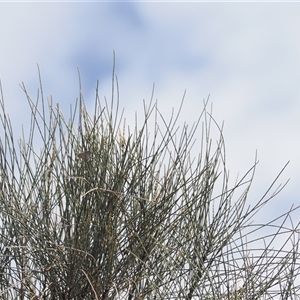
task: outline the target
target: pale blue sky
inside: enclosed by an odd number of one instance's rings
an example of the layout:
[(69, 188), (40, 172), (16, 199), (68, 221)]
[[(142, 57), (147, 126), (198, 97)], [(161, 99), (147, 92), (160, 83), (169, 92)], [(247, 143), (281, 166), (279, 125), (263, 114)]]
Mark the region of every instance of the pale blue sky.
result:
[(186, 88), (187, 94), (181, 120), (189, 122), (196, 120), (203, 107), (202, 102), (209, 96), (214, 108), (214, 117), (220, 124), (225, 121), (224, 134), (227, 150), (227, 164), (233, 178), (247, 171), (253, 165), (256, 148), (260, 162), (258, 166), (251, 196), (254, 201), (261, 195), (287, 161), (292, 160), (279, 182), (284, 182), (291, 177), (290, 183), (278, 197), (274, 208), (288, 209), (291, 204), (300, 202), (300, 161), (299, 157), (300, 109), (300, 41), (299, 37), (300, 23), (299, 15), (300, 3), (141, 3), (137, 2), (119, 3), (99, 3), (95, 2), (77, 3), (0, 3), (0, 76), (6, 104), (13, 123), (27, 125), (30, 119), (25, 97), (19, 85), (23, 81), (34, 99), (38, 86), (37, 63), (41, 70), (45, 95), (52, 95), (54, 103), (59, 103), (61, 108), (68, 113), (69, 103), (74, 103), (78, 93), (77, 65), (80, 70), (85, 98), (90, 106), (94, 98), (96, 81), (100, 79), (100, 97), (110, 97), (113, 50), (116, 54), (116, 71), (119, 80), (121, 104), (130, 118), (135, 110), (141, 111), (143, 98), (149, 101), (153, 83), (155, 83), (155, 95), (162, 113), (169, 114), (173, 106), (177, 109)]

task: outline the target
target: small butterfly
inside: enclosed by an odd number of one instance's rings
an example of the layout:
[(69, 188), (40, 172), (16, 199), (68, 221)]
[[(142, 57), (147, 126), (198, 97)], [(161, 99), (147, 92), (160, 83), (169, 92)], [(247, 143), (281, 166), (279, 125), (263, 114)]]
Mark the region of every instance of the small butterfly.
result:
[(78, 157), (83, 160), (86, 161), (88, 161), (90, 158), (91, 152), (89, 151), (83, 151), (85, 152), (78, 153), (77, 156)]

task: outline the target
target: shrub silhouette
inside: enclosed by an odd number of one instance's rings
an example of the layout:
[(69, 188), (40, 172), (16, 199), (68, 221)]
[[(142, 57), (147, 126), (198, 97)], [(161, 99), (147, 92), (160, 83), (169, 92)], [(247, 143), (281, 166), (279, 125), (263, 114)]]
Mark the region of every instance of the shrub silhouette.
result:
[[(95, 112), (92, 118), (88, 113), (81, 93), (73, 111), (67, 121), (57, 106), (53, 107), (52, 100), (47, 105), (42, 93), (36, 103), (31, 99), (24, 85), (22, 86), (31, 109), (31, 124), (28, 139), (24, 135), (17, 147), (11, 124), (5, 110), (3, 96), (1, 100), (1, 119), (3, 134), (0, 146), (1, 183), (0, 198), (1, 249), (0, 272), (1, 299), (206, 299), (297, 299), (299, 286), (295, 281), (299, 271), (298, 258), (298, 226), (288, 225), (293, 208), (267, 224), (253, 224), (253, 216), (282, 189), (273, 190), (275, 180), (264, 196), (251, 206), (246, 202), (257, 162), (234, 186), (229, 186), (228, 172), (226, 168), (222, 130), (213, 119), (206, 102), (199, 118), (191, 128), (185, 125), (180, 129), (177, 125), (178, 115), (172, 114), (171, 120), (165, 120), (155, 103), (151, 100), (149, 106), (144, 105), (144, 118), (141, 128), (127, 129), (119, 109), (117, 83), (113, 72), (112, 101), (100, 101), (96, 90)], [(198, 125), (203, 127), (201, 138), (195, 142), (200, 149), (199, 157), (190, 157)], [(209, 135), (212, 125), (219, 130), (219, 141), (213, 141)], [(274, 230), (268, 235), (260, 235), (266, 227)], [(34, 148), (37, 138), (42, 147), (40, 151)]]

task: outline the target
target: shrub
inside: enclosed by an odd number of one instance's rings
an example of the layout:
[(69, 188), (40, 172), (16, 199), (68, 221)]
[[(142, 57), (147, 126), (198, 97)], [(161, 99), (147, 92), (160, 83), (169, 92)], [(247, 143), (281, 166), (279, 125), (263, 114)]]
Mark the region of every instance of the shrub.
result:
[[(276, 179), (263, 197), (251, 206), (246, 202), (257, 162), (235, 185), (229, 187), (229, 177), (225, 162), (225, 149), (222, 130), (214, 120), (205, 100), (203, 111), (193, 126), (183, 125), (181, 129), (176, 125), (180, 110), (167, 121), (160, 112), (156, 103), (151, 100), (149, 106), (144, 105), (144, 119), (141, 127), (126, 129), (123, 116), (119, 111), (118, 89), (114, 91), (117, 82), (113, 73), (112, 101), (100, 101), (96, 90), (95, 112), (92, 118), (88, 112), (81, 94), (67, 121), (58, 106), (53, 106), (51, 98), (46, 105), (42, 92), (34, 103), (23, 84), (22, 86), (31, 109), (31, 122), (28, 139), (23, 135), (18, 146), (15, 141), (11, 123), (5, 110), (3, 96), (1, 100), (3, 136), (0, 146), (1, 183), (0, 198), (1, 250), (0, 271), (1, 299), (285, 299), (298, 299), (298, 286), (295, 280), (298, 274), (298, 226), (287, 225), (293, 208), (274, 220), (264, 224), (254, 224), (254, 215), (274, 197), (281, 188), (270, 195)], [(214, 142), (210, 136), (212, 125), (219, 130), (219, 139)], [(200, 147), (199, 157), (189, 157), (195, 143)], [(202, 125), (202, 135), (199, 141), (195, 140), (196, 128)], [(263, 234), (265, 228), (274, 229), (267, 235)], [(36, 144), (42, 145), (40, 150), (34, 148)]]

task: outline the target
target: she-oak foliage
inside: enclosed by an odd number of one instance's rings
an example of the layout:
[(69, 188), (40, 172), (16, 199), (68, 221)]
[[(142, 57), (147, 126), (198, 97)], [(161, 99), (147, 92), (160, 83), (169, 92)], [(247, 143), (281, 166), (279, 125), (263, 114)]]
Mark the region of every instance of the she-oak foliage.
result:
[[(1, 94), (0, 189), (0, 299), (53, 299), (57, 300), (82, 299), (219, 299), (299, 299), (299, 285), (297, 279), (299, 268), (298, 241), (298, 225), (294, 226), (289, 216), (294, 208), (267, 224), (254, 224), (254, 215), (278, 193), (278, 189), (269, 195), (274, 182), (263, 197), (250, 206), (246, 201), (257, 161), (245, 176), (233, 186), (229, 186), (228, 172), (225, 166), (225, 151), (222, 132), (208, 111), (206, 102), (197, 122), (190, 128), (186, 125), (178, 127), (177, 122), (180, 111), (167, 120), (161, 115), (156, 103), (151, 100), (149, 106), (144, 105), (144, 119), (142, 127), (126, 128), (123, 114), (119, 112), (117, 81), (113, 72), (112, 101), (100, 101), (96, 90), (95, 111), (92, 117), (88, 114), (81, 94), (68, 120), (62, 114), (58, 106), (54, 107), (50, 99), (46, 105), (42, 91), (42, 85), (36, 102), (31, 99), (24, 85), (23, 89), (31, 109), (31, 121), (29, 137), (23, 136), (17, 145)], [(213, 141), (210, 137), (210, 126), (215, 126), (219, 131), (219, 141)], [(189, 154), (195, 143), (200, 150), (199, 157), (191, 158)], [(194, 137), (198, 125), (202, 126), (202, 137)], [(264, 228), (274, 229), (272, 233), (261, 236)], [(42, 149), (33, 148), (37, 138)]]

